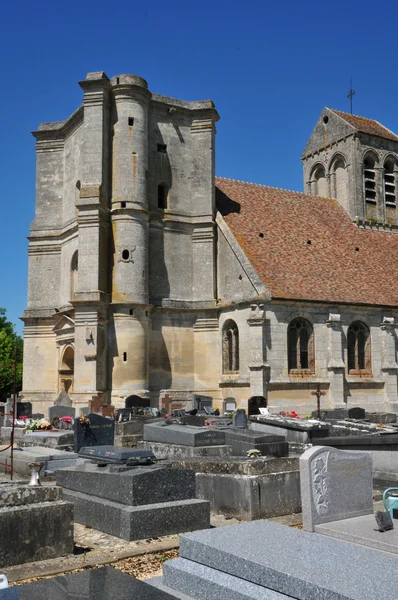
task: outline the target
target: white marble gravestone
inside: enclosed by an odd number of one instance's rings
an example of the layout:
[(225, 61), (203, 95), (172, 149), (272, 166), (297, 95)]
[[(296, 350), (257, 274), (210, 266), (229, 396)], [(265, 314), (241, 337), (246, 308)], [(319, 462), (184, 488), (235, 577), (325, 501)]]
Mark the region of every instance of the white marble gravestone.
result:
[(352, 518), (373, 513), (372, 480), (372, 460), (370, 454), (337, 450), (331, 447), (317, 446), (306, 451), (300, 458), (300, 472), (303, 521), (303, 529), (313, 532), (316, 525)]

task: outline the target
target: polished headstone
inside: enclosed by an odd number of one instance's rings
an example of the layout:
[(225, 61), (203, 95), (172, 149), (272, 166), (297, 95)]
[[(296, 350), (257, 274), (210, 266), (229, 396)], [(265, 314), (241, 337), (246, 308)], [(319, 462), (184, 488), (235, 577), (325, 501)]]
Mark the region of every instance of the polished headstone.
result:
[(303, 528), (308, 531), (313, 531), (315, 525), (365, 515), (373, 512), (373, 498), (372, 459), (370, 455), (366, 453), (350, 452), (337, 450), (331, 447), (319, 446), (310, 449), (304, 452), (300, 459), (301, 496), (303, 517)]
[(114, 446), (114, 419), (107, 418), (93, 413), (87, 414), (88, 423), (84, 424), (81, 423), (80, 418), (75, 419), (74, 424), (75, 435), (74, 438), (74, 448), (75, 452), (79, 452), (82, 447), (91, 446), (99, 446), (101, 445)]
[(148, 424), (144, 426), (144, 441), (166, 443), (186, 446), (201, 447), (219, 445), (225, 445), (225, 436), (224, 432), (213, 428), (203, 427), (195, 427), (187, 425), (178, 425)]
[(78, 598), (86, 600), (175, 600), (175, 597), (152, 587), (122, 572), (111, 567), (102, 567), (102, 568), (80, 572), (13, 587), (0, 591), (0, 600), (74, 600)]
[(348, 418), (354, 419), (361, 420), (365, 419), (365, 409), (358, 407), (354, 407), (348, 410)]

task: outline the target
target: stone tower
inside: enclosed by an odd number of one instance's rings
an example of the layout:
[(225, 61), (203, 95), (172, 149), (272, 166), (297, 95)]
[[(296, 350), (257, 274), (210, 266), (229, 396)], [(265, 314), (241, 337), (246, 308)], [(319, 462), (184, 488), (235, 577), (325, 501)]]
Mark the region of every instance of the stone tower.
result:
[(358, 224), (370, 227), (380, 227), (395, 228), (398, 224), (397, 202), (398, 184), (398, 137), (392, 132), (376, 121), (330, 109), (325, 107), (310, 137), (302, 156), (305, 193), (335, 198)]
[(25, 356), (23, 396), (44, 412), (60, 391), (65, 388), (78, 406), (86, 405), (93, 395), (120, 406), (124, 398), (131, 393), (149, 396), (156, 402), (162, 389), (206, 389), (213, 358), (209, 355), (209, 366), (204, 362), (200, 383), (196, 383), (194, 338), (200, 339), (204, 327), (194, 327), (196, 322), (208, 322), (209, 311), (216, 312), (215, 288), (216, 264), (214, 151), (215, 123), (219, 117), (211, 101), (187, 102), (151, 93), (144, 78), (133, 75), (120, 75), (110, 79), (102, 72), (89, 73), (81, 83), (84, 104), (65, 121), (42, 124), (35, 133), (37, 154), (36, 214), (31, 227), (29, 250), (28, 306), (24, 315)]

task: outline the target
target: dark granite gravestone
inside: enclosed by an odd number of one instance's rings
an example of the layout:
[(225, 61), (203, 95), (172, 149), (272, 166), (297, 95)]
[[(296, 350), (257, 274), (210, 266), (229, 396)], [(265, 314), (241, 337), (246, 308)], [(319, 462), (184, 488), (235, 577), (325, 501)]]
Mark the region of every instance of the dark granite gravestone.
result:
[(65, 390), (62, 390), (56, 399), (55, 399), (54, 403), (55, 407), (57, 405), (67, 406), (71, 407), (72, 405), (72, 401), (71, 399)]
[(223, 445), (225, 444), (225, 432), (214, 428), (202, 427), (195, 427), (187, 425), (178, 425), (148, 424), (144, 426), (144, 441), (165, 443), (186, 446), (201, 447)]
[(262, 456), (270, 455), (280, 457), (289, 456), (289, 448), (288, 443), (283, 436), (271, 434), (262, 434), (261, 432), (229, 427), (225, 431), (225, 444), (231, 446), (233, 456), (247, 456), (247, 452), (252, 449), (259, 450)]
[(176, 597), (168, 594), (111, 567), (104, 567), (97, 569), (84, 571), (26, 584), (16, 587), (11, 587), (0, 591), (0, 600), (73, 600), (79, 598), (86, 600), (176, 600)]
[(125, 407), (126, 409), (136, 407), (150, 407), (150, 400), (148, 399), (143, 398), (137, 395), (129, 395), (125, 400)]
[(114, 419), (107, 418), (93, 413), (86, 415), (90, 423), (81, 423), (80, 418), (74, 420), (74, 430), (75, 434), (74, 439), (74, 451), (79, 452), (82, 447), (89, 446), (98, 446), (103, 445), (114, 446)]
[(54, 421), (54, 419), (58, 419), (62, 417), (67, 416), (71, 417), (73, 420), (75, 417), (75, 408), (68, 406), (56, 405), (49, 407), (49, 420), (52, 425)]
[(199, 411), (205, 412), (209, 415), (211, 413), (212, 409), (213, 398), (208, 396), (198, 394), (194, 394), (193, 396), (194, 408), (195, 408)]
[(31, 418), (32, 414), (32, 403), (28, 402), (17, 402), (16, 405), (16, 410), (17, 418), (24, 416)]
[(154, 454), (148, 450), (138, 450), (130, 448), (125, 448), (117, 446), (106, 446), (82, 447), (79, 453), (79, 457), (90, 459), (93, 461), (105, 464), (122, 464), (131, 459), (140, 458), (138, 459), (148, 458), (155, 459)]
[(348, 410), (348, 418), (354, 419), (361, 420), (365, 419), (365, 410), (359, 407), (355, 407)]
[(101, 467), (90, 462), (83, 465), (59, 470), (56, 474), (57, 480), (64, 490), (64, 497), (74, 503), (75, 511), (75, 522), (94, 528), (109, 534), (129, 541), (179, 533), (190, 530), (207, 528), (210, 524), (210, 507), (208, 501), (195, 499), (195, 473), (173, 468), (168, 465), (158, 465), (138, 466), (132, 469), (122, 465), (109, 464)]
[(244, 409), (237, 409), (237, 410), (233, 416), (233, 425), (234, 427), (243, 428), (247, 428), (248, 420), (246, 413)]

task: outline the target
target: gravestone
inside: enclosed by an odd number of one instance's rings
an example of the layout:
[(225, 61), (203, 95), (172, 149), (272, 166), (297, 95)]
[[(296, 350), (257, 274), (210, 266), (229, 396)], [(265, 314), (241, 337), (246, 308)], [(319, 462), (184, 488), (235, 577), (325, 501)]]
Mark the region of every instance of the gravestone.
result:
[(373, 513), (372, 478), (372, 460), (370, 454), (342, 451), (324, 445), (306, 450), (300, 459), (301, 496), (302, 502), (303, 528), (308, 531), (313, 531), (316, 525), (342, 520)]
[(198, 411), (203, 411), (207, 413), (209, 415), (212, 410), (212, 408), (213, 398), (208, 396), (198, 394), (194, 394), (193, 396), (194, 406)]
[(73, 420), (75, 417), (75, 408), (68, 406), (56, 405), (49, 407), (49, 420), (52, 425), (53, 425), (54, 419), (58, 419), (62, 417), (67, 416), (71, 417)]
[(224, 431), (206, 427), (197, 427), (186, 425), (180, 425), (148, 424), (144, 426), (144, 441), (198, 447), (225, 445), (225, 435)]
[(71, 399), (65, 390), (62, 390), (57, 397), (54, 402), (54, 406), (60, 405), (65, 406), (72, 407), (72, 401)]
[(148, 399), (143, 398), (137, 395), (129, 395), (125, 400), (125, 407), (126, 409), (136, 407), (150, 407), (150, 400)]
[(237, 409), (237, 410), (233, 416), (233, 425), (234, 427), (243, 428), (247, 428), (248, 420), (246, 413), (244, 409)]
[(284, 437), (279, 435), (267, 434), (263, 434), (257, 431), (253, 431), (246, 429), (232, 427), (228, 427), (225, 431), (225, 443), (232, 447), (232, 456), (247, 456), (247, 451), (254, 449), (258, 450), (263, 456), (270, 455), (281, 457), (289, 456), (289, 446)]
[(365, 418), (365, 409), (359, 407), (355, 407), (348, 410), (348, 418), (360, 420), (364, 420)]
[(114, 420), (92, 413), (91, 413), (86, 416), (89, 422), (85, 424), (81, 423), (80, 418), (75, 419), (74, 424), (74, 429), (75, 433), (74, 440), (74, 451), (79, 452), (81, 448), (87, 446), (114, 445)]
[(16, 404), (16, 408), (17, 418), (21, 418), (19, 417), (24, 416), (31, 418), (32, 414), (32, 403), (28, 402), (19, 402), (19, 400)]

